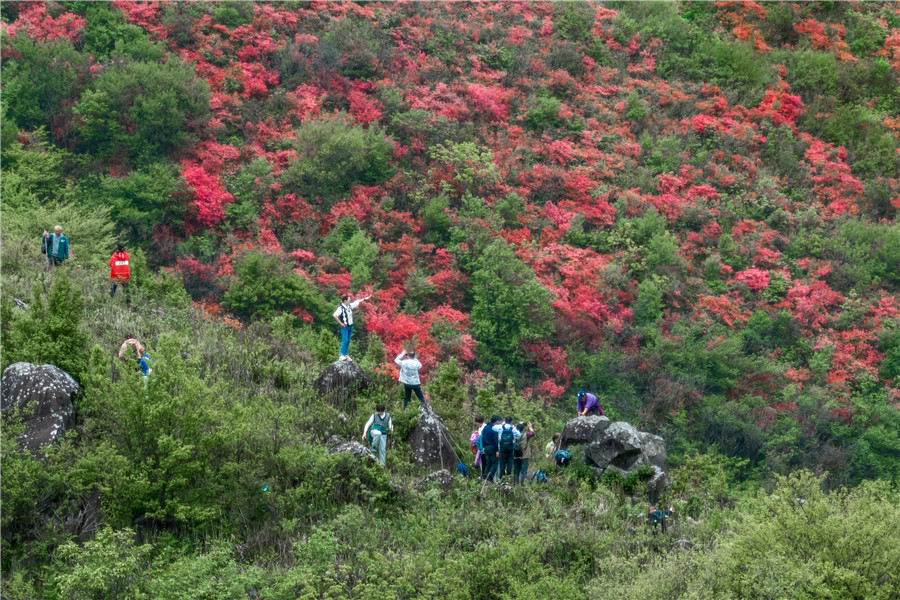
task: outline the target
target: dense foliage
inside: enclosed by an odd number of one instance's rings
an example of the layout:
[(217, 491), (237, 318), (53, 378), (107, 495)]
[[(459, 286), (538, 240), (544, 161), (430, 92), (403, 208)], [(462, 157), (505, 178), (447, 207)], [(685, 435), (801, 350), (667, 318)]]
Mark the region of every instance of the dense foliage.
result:
[[(889, 3), (627, 2), (446, 3), (11, 1), (0, 4), (2, 273), (0, 367), (21, 360), (57, 363), (82, 383), (77, 428), (40, 463), (16, 449), (17, 423), (3, 419), (3, 563), (5, 598), (216, 597), (712, 597), (897, 598), (896, 487), (900, 479), (900, 102), (900, 9)], [(463, 455), (473, 413), (509, 412), (536, 421), (543, 443), (570, 412), (575, 389), (593, 390), (609, 415), (665, 436), (673, 469), (672, 500), (688, 520), (664, 536), (644, 530), (646, 506), (625, 499), (639, 482), (592, 481), (581, 468), (504, 499), (465, 484), (450, 491), (410, 485), (420, 477), (402, 441), (390, 447), (387, 472), (322, 452), (322, 442), (334, 432), (355, 439), (372, 403), (384, 400), (393, 408), (401, 441), (414, 416), (399, 410), (393, 355), (412, 344), (422, 357), (426, 394), (448, 423)], [(330, 312), (341, 293), (375, 296), (360, 310), (351, 354), (377, 379), (344, 424), (307, 386), (338, 353)], [(105, 295), (106, 262), (117, 239), (132, 252), (133, 313)], [(116, 346), (132, 335), (150, 345), (157, 376), (145, 390), (132, 365), (113, 361)], [(73, 250), (68, 266), (47, 274), (38, 254), (41, 231), (62, 225)], [(100, 492), (103, 526), (90, 542), (73, 542), (91, 490)], [(697, 543), (690, 554), (667, 551), (676, 534)]]

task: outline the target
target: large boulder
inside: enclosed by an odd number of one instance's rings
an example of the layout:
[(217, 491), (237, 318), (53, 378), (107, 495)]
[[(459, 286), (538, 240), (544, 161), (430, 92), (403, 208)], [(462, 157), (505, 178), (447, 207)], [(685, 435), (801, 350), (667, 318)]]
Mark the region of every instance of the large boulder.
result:
[(561, 433), (561, 438), (560, 447), (565, 450), (571, 444), (586, 444), (590, 442), (596, 431), (604, 431), (610, 424), (610, 420), (604, 416), (590, 415), (592, 416), (580, 416), (572, 419), (567, 422)]
[(423, 487), (427, 484), (434, 484), (446, 491), (447, 491), (452, 484), (454, 480), (453, 476), (449, 470), (445, 469), (440, 470), (432, 473), (426, 477), (419, 483), (419, 488)]
[(645, 465), (651, 466), (652, 474), (646, 482), (653, 502), (671, 484), (667, 472), (665, 443), (662, 437), (639, 431), (626, 422), (615, 422), (603, 429), (596, 429), (591, 440), (585, 447), (585, 460), (588, 466), (593, 467), (598, 475), (610, 470), (617, 472), (625, 478)]
[(14, 412), (20, 412), (26, 429), (19, 441), (21, 447), (39, 456), (40, 447), (55, 441), (73, 424), (75, 413), (73, 400), (80, 390), (79, 386), (69, 374), (53, 365), (35, 365), (30, 363), (20, 362), (8, 366), (4, 372), (0, 381), (0, 410), (4, 416)]
[(451, 438), (444, 422), (433, 410), (430, 406), (422, 404), (419, 408), (418, 424), (412, 428), (407, 436), (407, 441), (412, 449), (416, 464), (423, 466), (433, 466), (445, 469), (455, 469), (460, 461), (451, 444)]
[(354, 362), (350, 360), (334, 362), (320, 372), (316, 379), (312, 382), (312, 386), (317, 392), (319, 396), (333, 406), (340, 409), (355, 410), (355, 396), (361, 391), (367, 388), (372, 384), (372, 380), (366, 372)]

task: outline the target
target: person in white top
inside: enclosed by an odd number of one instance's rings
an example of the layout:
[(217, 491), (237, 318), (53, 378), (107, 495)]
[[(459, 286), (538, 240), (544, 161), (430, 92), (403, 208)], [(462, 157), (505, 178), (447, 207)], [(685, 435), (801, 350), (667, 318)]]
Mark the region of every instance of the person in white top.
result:
[(351, 302), (349, 294), (344, 294), (341, 299), (341, 303), (332, 315), (341, 327), (341, 344), (339, 354), (339, 360), (351, 360), (349, 353), (349, 347), (353, 329), (353, 312), (362, 302), (371, 298), (371, 295)]
[(400, 367), (399, 381), (404, 384), (405, 393), (404, 404), (404, 410), (411, 398), (411, 393), (414, 391), (419, 400), (420, 406), (425, 404), (425, 400), (421, 388), (419, 375), (419, 371), (422, 367), (421, 363), (416, 357), (415, 352), (403, 350), (396, 358), (394, 362)]
[[(382, 467), (385, 465), (385, 452), (387, 435), (393, 433), (393, 424), (390, 414), (385, 412), (385, 406), (379, 403), (376, 407), (376, 412), (371, 415), (370, 419), (366, 422), (362, 436), (363, 441), (371, 441), (373, 451), (377, 450), (378, 454), (378, 460)], [(366, 436), (371, 432), (371, 438)]]

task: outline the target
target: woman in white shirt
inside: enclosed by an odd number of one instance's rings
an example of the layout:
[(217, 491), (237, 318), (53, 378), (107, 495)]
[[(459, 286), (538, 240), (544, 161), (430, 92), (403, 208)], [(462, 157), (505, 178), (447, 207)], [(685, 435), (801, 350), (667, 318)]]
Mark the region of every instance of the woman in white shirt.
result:
[(421, 388), (419, 374), (422, 365), (416, 357), (415, 352), (409, 351), (403, 351), (395, 358), (395, 362), (400, 368), (399, 381), (404, 384), (405, 393), (404, 404), (404, 410), (411, 398), (411, 393), (414, 391), (419, 400), (420, 406), (425, 404), (425, 400)]
[(339, 353), (340, 353), (339, 360), (351, 360), (349, 353), (349, 347), (353, 329), (353, 311), (364, 301), (372, 297), (368, 296), (351, 302), (349, 294), (344, 294), (341, 299), (341, 303), (332, 315), (339, 324), (341, 328), (341, 337), (342, 341)]

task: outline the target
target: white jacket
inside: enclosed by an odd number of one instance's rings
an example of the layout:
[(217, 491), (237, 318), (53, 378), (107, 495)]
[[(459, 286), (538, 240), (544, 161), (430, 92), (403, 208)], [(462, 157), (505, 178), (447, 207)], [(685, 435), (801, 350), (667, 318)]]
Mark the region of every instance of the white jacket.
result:
[(419, 385), (420, 383), (419, 373), (418, 372), (422, 365), (419, 360), (414, 358), (410, 359), (400, 360), (404, 353), (402, 352), (395, 358), (395, 362), (400, 368), (399, 382), (409, 385)]

